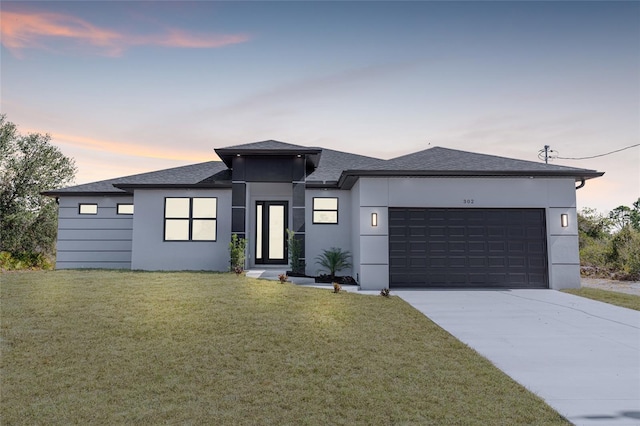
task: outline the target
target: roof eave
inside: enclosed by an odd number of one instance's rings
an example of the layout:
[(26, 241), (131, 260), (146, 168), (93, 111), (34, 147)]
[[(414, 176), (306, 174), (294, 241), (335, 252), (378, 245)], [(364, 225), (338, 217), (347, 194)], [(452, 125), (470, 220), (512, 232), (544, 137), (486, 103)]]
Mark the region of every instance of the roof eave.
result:
[(146, 189), (210, 189), (214, 188), (223, 189), (230, 189), (232, 186), (231, 182), (215, 182), (213, 183), (207, 183), (203, 184), (199, 183), (193, 184), (167, 184), (169, 183), (161, 184), (129, 184), (125, 183), (119, 184), (114, 185), (115, 187), (123, 190)]
[(550, 171), (460, 171), (410, 170), (344, 170), (338, 181), (338, 187), (342, 189), (350, 189), (360, 177), (573, 177), (575, 181), (586, 180), (602, 176), (605, 172), (598, 172), (589, 170), (585, 170), (581, 173), (576, 173), (579, 171), (566, 171), (562, 170)]
[(57, 191), (44, 191), (39, 194), (50, 197), (73, 196), (131, 196), (133, 193), (122, 190), (118, 191)]

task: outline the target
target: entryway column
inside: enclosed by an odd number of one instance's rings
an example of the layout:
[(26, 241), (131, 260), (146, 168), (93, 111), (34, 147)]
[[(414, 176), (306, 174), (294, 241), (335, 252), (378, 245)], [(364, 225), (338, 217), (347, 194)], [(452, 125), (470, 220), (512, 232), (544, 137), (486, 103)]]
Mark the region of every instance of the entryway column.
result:
[(292, 229), (295, 233), (295, 238), (299, 241), (302, 248), (302, 255), (300, 260), (305, 264), (305, 210), (306, 176), (306, 160), (303, 156), (294, 157), (293, 166), (292, 193)]
[(245, 162), (243, 157), (238, 156), (233, 159), (232, 182), (232, 223), (231, 230), (232, 234), (237, 234), (239, 238), (246, 239), (246, 211), (247, 205), (245, 171)]

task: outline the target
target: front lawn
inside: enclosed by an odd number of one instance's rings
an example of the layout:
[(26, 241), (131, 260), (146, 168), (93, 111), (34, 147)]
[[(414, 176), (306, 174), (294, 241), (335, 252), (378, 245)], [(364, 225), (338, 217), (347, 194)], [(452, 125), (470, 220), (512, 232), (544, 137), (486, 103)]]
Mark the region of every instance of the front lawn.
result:
[(591, 299), (623, 307), (640, 311), (640, 296), (612, 291), (590, 288), (585, 287), (578, 289), (571, 289), (561, 290), (564, 292)]
[(0, 274), (1, 318), (1, 424), (260, 424), (440, 424), (570, 424), (543, 402), (400, 299), (340, 293), (224, 274), (91, 271), (44, 271)]

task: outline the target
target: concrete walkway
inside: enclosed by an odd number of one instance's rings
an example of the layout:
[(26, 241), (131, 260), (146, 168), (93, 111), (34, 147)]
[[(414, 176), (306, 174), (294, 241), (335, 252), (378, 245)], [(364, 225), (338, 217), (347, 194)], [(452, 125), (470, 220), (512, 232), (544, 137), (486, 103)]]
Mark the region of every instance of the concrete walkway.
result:
[(552, 290), (507, 290), (503, 291), (477, 290), (396, 290), (391, 293), (399, 296), (446, 330), (487, 358), (508, 375), (542, 398), (550, 405), (574, 424), (593, 426), (640, 425), (640, 312), (618, 307)]

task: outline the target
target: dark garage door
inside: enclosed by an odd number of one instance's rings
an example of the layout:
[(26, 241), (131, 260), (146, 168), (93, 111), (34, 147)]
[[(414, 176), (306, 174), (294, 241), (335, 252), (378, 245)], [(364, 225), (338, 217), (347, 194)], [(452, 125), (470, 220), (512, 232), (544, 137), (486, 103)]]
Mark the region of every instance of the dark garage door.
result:
[(390, 287), (527, 288), (548, 288), (545, 214), (544, 209), (459, 209), (389, 208), (389, 219)]

